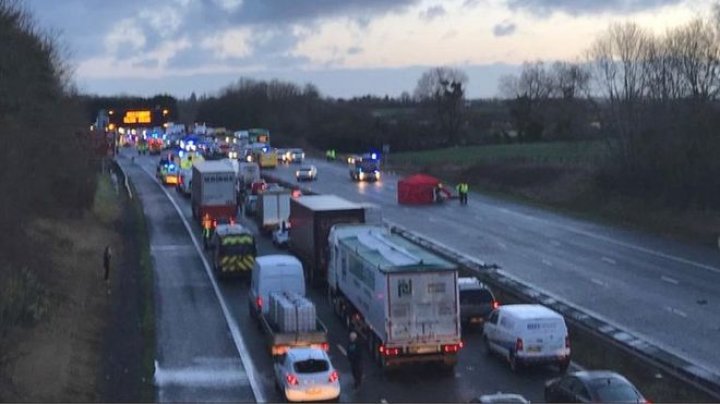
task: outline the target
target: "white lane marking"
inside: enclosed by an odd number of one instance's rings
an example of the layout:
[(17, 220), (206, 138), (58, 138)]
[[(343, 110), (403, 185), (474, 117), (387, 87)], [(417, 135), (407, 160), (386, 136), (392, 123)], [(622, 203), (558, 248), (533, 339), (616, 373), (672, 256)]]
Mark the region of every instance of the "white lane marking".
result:
[(244, 385), (248, 385), (248, 376), (239, 368), (239, 364), (234, 369), (226, 366), (223, 368), (216, 366), (191, 366), (183, 368), (169, 369), (164, 369), (160, 367), (157, 361), (155, 361), (155, 367), (154, 378), (156, 385), (161, 387), (170, 385), (198, 387), (215, 387)]
[(505, 243), (498, 241), (497, 243), (499, 247), (503, 249), (503, 250), (507, 250), (508, 248), (508, 247)]
[(681, 310), (668, 306), (666, 306), (665, 309), (670, 312), (681, 317), (686, 318), (687, 318), (687, 314)]
[(559, 241), (552, 239), (550, 240), (550, 244), (557, 247), (561, 246), (561, 243)]
[(646, 253), (652, 255), (681, 263), (703, 269), (720, 274), (720, 269), (712, 266), (687, 259), (648, 248), (639, 246), (592, 233), (587, 231), (577, 229), (552, 221), (527, 215), (504, 208), (497, 208), (499, 211), (521, 217), (528, 220), (541, 222), (551, 226), (555, 226), (566, 230), (575, 233), (623, 247)]
[(590, 278), (591, 282), (596, 284), (600, 286), (606, 286), (608, 285), (604, 282), (600, 280), (595, 278)]
[(546, 259), (542, 259), (542, 262), (544, 265), (552, 267), (553, 265), (551, 261), (550, 263), (550, 261)]
[(604, 262), (608, 263), (612, 265), (616, 265), (616, 261), (614, 259), (606, 257), (602, 257), (601, 260)]
[(168, 251), (187, 250), (193, 247), (191, 244), (178, 244), (176, 245), (152, 245), (151, 248), (151, 252), (160, 252)]
[(665, 276), (661, 276), (661, 280), (672, 284), (677, 285), (679, 284), (679, 281), (673, 278)]
[(250, 359), (250, 355), (240, 332), (238, 324), (231, 315), (226, 302), (220, 291), (209, 264), (197, 239), (190, 225), (185, 218), (180, 207), (170, 194), (155, 177), (154, 173), (148, 171), (145, 167), (141, 167), (150, 177), (154, 179), (156, 184), (165, 194), (176, 210), (192, 241), (202, 261), (207, 274), (220, 305), (227, 324), (246, 373), (253, 393), (257, 402), (263, 403), (267, 401), (257, 379), (257, 371)]
[(345, 356), (347, 356), (347, 353), (345, 349), (341, 344), (337, 344), (337, 347), (340, 352)]

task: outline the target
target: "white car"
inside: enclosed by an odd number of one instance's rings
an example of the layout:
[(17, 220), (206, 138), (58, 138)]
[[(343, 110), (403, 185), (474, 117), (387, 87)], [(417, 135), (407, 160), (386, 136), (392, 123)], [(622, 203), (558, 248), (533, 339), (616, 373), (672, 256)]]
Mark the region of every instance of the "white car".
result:
[(323, 349), (313, 348), (292, 348), (279, 358), (274, 367), (276, 378), (276, 386), (283, 392), (286, 399), (291, 402), (306, 401), (312, 402), (338, 399), (341, 391), (338, 373), (334, 368), (327, 353)]
[(317, 168), (313, 165), (308, 166), (303, 166), (299, 168), (296, 172), (296, 177), (297, 181), (305, 181), (303, 180), (312, 181), (317, 180)]

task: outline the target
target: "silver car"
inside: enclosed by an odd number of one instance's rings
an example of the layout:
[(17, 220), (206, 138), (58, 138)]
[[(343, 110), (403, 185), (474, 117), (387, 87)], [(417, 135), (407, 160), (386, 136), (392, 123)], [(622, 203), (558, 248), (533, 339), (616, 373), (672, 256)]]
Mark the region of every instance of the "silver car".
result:
[(287, 400), (293, 402), (308, 401), (312, 402), (337, 399), (340, 395), (341, 390), (339, 380), (338, 373), (334, 368), (327, 353), (323, 350), (318, 348), (291, 348), (275, 363), (274, 368), (276, 379), (276, 384)]
[(317, 180), (317, 169), (313, 164), (308, 166), (303, 166), (299, 168), (296, 172), (296, 181), (312, 181)]

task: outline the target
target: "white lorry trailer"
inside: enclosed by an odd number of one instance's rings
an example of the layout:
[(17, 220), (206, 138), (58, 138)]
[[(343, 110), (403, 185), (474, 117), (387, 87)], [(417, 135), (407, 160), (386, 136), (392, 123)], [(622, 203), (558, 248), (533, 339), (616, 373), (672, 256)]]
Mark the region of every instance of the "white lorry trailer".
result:
[(288, 222), (290, 214), (290, 208), (291, 190), (280, 187), (273, 187), (267, 189), (258, 195), (257, 206), (257, 215), (258, 227), (264, 232), (269, 234), (274, 230), (281, 226), (282, 222)]
[(340, 224), (333, 227), (329, 235), (330, 257), (328, 271), (328, 291), (330, 300), (336, 313), (343, 318), (347, 326), (363, 336), (371, 350), (373, 358), (384, 368), (410, 363), (425, 362), (436, 362), (451, 370), (457, 362), (457, 357), (462, 346), (458, 291), (458, 271), (454, 265), (380, 226), (356, 224)]

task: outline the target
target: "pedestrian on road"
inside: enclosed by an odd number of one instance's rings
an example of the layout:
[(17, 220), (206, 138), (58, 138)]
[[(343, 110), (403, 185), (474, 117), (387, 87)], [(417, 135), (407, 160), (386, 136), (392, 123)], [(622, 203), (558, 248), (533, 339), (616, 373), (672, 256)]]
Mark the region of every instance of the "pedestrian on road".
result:
[(104, 278), (105, 282), (109, 287), (109, 277), (112, 254), (112, 253), (110, 245), (107, 245), (104, 250), (103, 256)]
[(357, 340), (357, 333), (353, 331), (349, 336), (349, 342), (346, 349), (347, 357), (350, 364), (353, 377), (354, 381), (354, 388), (357, 389), (361, 386), (363, 373), (362, 362), (362, 355), (361, 348)]

